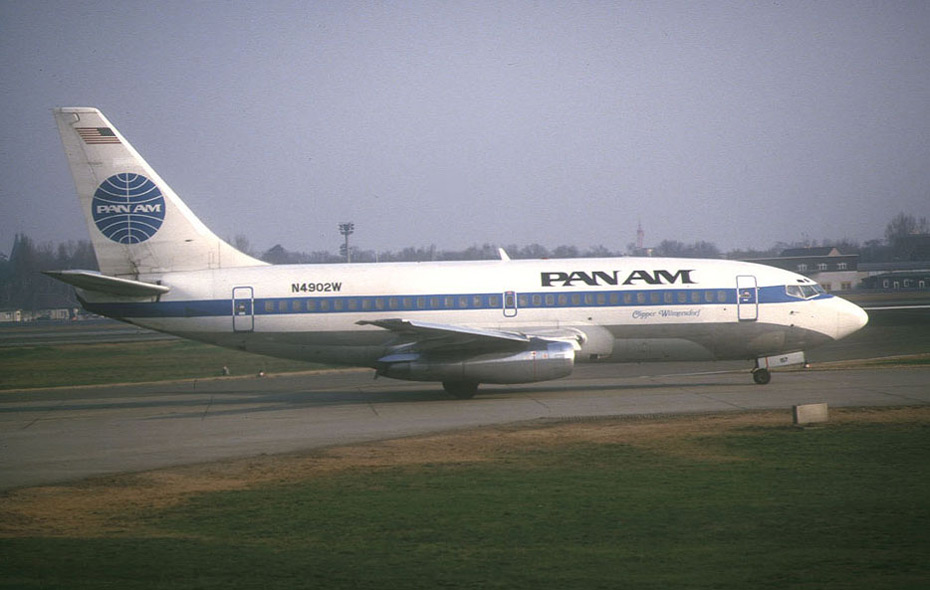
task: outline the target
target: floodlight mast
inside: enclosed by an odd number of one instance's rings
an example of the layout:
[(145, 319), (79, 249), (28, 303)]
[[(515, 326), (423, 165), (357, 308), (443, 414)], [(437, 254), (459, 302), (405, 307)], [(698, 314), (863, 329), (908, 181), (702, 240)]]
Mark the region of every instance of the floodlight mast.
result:
[(351, 252), (349, 246), (349, 237), (354, 231), (354, 222), (343, 222), (338, 224), (339, 232), (345, 237), (344, 248), (344, 252), (347, 264), (351, 262)]

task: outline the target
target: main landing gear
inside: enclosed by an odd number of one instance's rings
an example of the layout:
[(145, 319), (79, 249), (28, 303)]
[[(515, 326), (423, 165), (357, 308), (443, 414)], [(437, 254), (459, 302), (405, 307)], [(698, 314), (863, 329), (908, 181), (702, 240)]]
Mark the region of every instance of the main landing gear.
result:
[(475, 382), (461, 381), (444, 381), (442, 384), (445, 391), (458, 399), (471, 399), (476, 395), (479, 384)]

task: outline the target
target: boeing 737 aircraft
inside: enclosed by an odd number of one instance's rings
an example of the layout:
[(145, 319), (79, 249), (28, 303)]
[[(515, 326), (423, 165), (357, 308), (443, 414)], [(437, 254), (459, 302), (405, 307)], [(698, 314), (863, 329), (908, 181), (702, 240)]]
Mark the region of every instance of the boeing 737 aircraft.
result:
[(272, 266), (240, 252), (213, 234), (96, 108), (58, 108), (54, 112), (99, 265), (99, 271), (65, 270), (47, 273), (76, 287), (79, 300), (88, 311), (152, 329), (238, 350), (291, 359), (373, 368), (378, 375), (404, 380), (440, 382), (453, 397), (472, 398), (480, 383), (505, 384), (545, 381), (570, 375), (576, 362), (606, 359), (619, 362), (734, 359), (755, 360), (754, 382), (769, 383), (771, 367), (804, 362), (803, 350), (845, 337), (866, 325), (867, 314), (854, 304), (831, 295), (808, 278), (776, 268), (737, 261), (656, 258), (510, 260), (503, 251), (496, 261)]

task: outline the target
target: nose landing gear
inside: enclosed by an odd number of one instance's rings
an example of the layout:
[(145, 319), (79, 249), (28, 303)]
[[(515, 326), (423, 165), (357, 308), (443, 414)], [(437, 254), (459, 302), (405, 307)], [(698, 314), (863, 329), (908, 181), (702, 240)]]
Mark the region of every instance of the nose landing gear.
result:
[(768, 384), (771, 380), (771, 374), (769, 370), (765, 368), (755, 368), (752, 372), (753, 379), (756, 384), (763, 385)]
[(753, 380), (756, 384), (763, 385), (768, 384), (771, 380), (771, 374), (770, 369), (776, 367), (784, 367), (794, 365), (806, 365), (805, 353), (802, 351), (798, 351), (781, 355), (757, 358), (755, 363), (756, 365), (752, 372)]

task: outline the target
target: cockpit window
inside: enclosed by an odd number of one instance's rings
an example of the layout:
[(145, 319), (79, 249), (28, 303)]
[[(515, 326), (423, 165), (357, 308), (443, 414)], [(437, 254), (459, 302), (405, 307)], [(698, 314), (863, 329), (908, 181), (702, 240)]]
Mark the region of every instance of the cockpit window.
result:
[(801, 299), (807, 299), (815, 297), (826, 292), (819, 284), (806, 284), (804, 285), (786, 285), (786, 294), (789, 296)]

